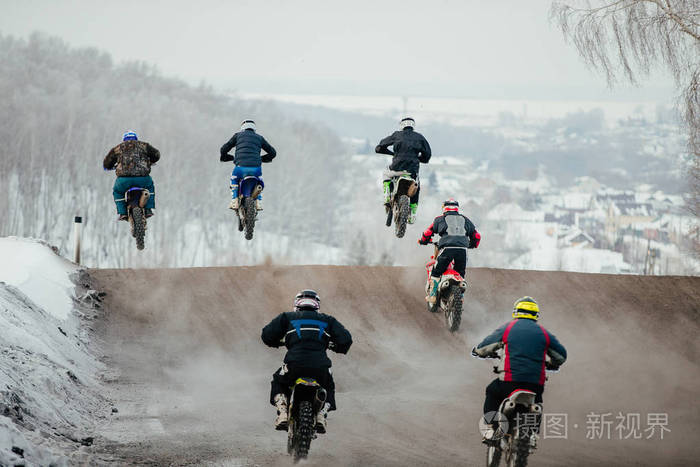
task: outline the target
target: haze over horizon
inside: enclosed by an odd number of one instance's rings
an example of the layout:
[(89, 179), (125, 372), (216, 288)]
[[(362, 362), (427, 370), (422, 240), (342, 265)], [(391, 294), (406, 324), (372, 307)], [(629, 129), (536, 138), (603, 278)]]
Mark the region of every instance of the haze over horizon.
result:
[(506, 99), (655, 101), (671, 103), (675, 95), (671, 77), (658, 72), (637, 87), (622, 83), (609, 90), (603, 77), (587, 69), (574, 49), (548, 20), (549, 1), (487, 3), (445, 0), (430, 3), (414, 1), (356, 2), (327, 2), (316, 0), (255, 2), (250, 0), (205, 0), (195, 5), (180, 0), (168, 2), (140, 2), (128, 0), (117, 3), (76, 0), (57, 2), (42, 0), (12, 1), (0, 0), (4, 13), (0, 20), (0, 34), (27, 37), (35, 31), (60, 37), (73, 46), (95, 47), (110, 53), (117, 61), (141, 60), (154, 65), (165, 74), (196, 84), (204, 81), (223, 91), (286, 94), (378, 95)]

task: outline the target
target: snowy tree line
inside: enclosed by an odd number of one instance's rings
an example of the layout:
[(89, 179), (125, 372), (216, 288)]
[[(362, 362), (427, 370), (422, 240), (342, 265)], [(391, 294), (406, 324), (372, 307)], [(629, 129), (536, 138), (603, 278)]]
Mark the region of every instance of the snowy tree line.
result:
[[(116, 64), (109, 55), (93, 48), (72, 48), (59, 39), (36, 34), (25, 40), (0, 35), (0, 168), (0, 237), (10, 235), (42, 238), (58, 246), (65, 253), (70, 253), (73, 215), (81, 215), (86, 219), (82, 262), (93, 267), (222, 265), (260, 262), (265, 256), (312, 255), (310, 251), (298, 252), (310, 241), (333, 245), (342, 229), (338, 207), (351, 191), (332, 183), (347, 165), (342, 144), (332, 131), (318, 125), (312, 125), (283, 114), (272, 103), (244, 101), (219, 95), (207, 86), (192, 87), (178, 80), (162, 77), (154, 67), (138, 62)], [(102, 160), (109, 149), (120, 142), (122, 132), (130, 129), (136, 130), (142, 139), (159, 148), (162, 158), (152, 171), (156, 189), (156, 214), (149, 226), (146, 251), (137, 254), (125, 223), (118, 223), (112, 197), (113, 172), (103, 172)], [(228, 188), (232, 163), (219, 163), (219, 147), (236, 131), (243, 118), (256, 119), (259, 130), (279, 152), (273, 163), (264, 165), (265, 210), (258, 225), (260, 235), (251, 243), (240, 239), (234, 213), (226, 208), (231, 195)]]

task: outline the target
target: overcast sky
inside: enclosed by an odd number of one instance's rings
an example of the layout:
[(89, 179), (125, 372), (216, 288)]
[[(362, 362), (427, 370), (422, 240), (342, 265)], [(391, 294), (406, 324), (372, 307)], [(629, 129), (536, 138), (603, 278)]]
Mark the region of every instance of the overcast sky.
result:
[(92, 0), (1, 0), (0, 33), (24, 37), (37, 30), (61, 37), (74, 46), (94, 46), (111, 53), (116, 60), (137, 59), (156, 64), (164, 74), (177, 76), (195, 83), (203, 80), (218, 87), (246, 92), (362, 94), (511, 98), (672, 100), (672, 81), (661, 72), (637, 88), (624, 84), (609, 92), (602, 77), (585, 68), (577, 54), (548, 19), (550, 0), (421, 0), (417, 1), (351, 0), (214, 0), (184, 1), (126, 0), (114, 1)]

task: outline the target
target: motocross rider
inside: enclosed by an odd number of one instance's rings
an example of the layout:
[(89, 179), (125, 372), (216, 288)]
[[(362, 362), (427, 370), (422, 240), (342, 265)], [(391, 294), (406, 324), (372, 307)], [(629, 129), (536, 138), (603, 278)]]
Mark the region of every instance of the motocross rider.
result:
[(467, 259), (467, 249), (477, 248), (482, 237), (472, 222), (465, 216), (459, 213), (459, 203), (451, 197), (442, 203), (443, 214), (435, 218), (433, 222), (423, 233), (418, 243), (425, 246), (430, 243), (432, 236), (436, 234), (441, 235), (437, 245), (439, 252), (436, 258), (436, 263), (433, 267), (431, 274), (432, 286), (426, 301), (432, 304), (436, 301), (438, 284), (442, 275), (454, 260), (454, 270), (465, 278)]
[[(483, 411), (485, 416), (484, 421), (487, 427), (484, 433), (484, 442), (487, 443), (493, 439), (496, 427), (486, 421), (486, 414), (498, 411), (501, 402), (517, 389), (523, 389), (535, 392), (536, 396), (535, 402), (542, 404), (545, 379), (545, 369), (556, 370), (566, 361), (567, 351), (554, 335), (537, 323), (540, 315), (539, 307), (533, 298), (526, 296), (515, 301), (512, 314), (513, 320), (499, 327), (472, 350), (472, 354), (481, 358), (496, 357), (498, 349), (504, 349), (499, 364), (500, 375), (487, 386)], [(540, 422), (539, 417), (531, 440), (532, 446), (536, 448), (537, 436)], [(550, 362), (546, 362), (546, 357), (550, 357)]]
[(146, 142), (138, 140), (137, 134), (133, 131), (128, 131), (123, 134), (123, 141), (109, 151), (103, 162), (104, 171), (116, 169), (117, 177), (113, 186), (113, 195), (116, 205), (119, 220), (128, 220), (126, 203), (124, 199), (126, 191), (133, 187), (145, 188), (150, 192), (150, 196), (145, 207), (145, 214), (147, 218), (152, 216), (155, 203), (154, 183), (150, 174), (151, 166), (160, 160), (160, 154), (158, 150)]
[[(239, 182), (247, 176), (262, 177), (262, 162), (271, 162), (276, 156), (276, 150), (268, 143), (264, 137), (256, 132), (256, 126), (254, 120), (247, 119), (241, 122), (240, 131), (234, 134), (220, 149), (220, 162), (234, 161), (235, 166), (231, 176), (231, 185), (232, 199), (228, 208), (236, 211), (239, 206)], [(260, 193), (255, 202), (256, 210), (262, 211), (262, 193)], [(236, 148), (233, 156), (227, 153), (234, 147)], [(267, 153), (261, 156), (261, 149)]]
[(278, 409), (274, 427), (278, 430), (286, 430), (288, 422), (288, 401), (291, 394), (291, 388), (299, 377), (314, 378), (327, 392), (326, 402), (318, 414), (316, 424), (316, 432), (326, 433), (326, 419), (328, 411), (335, 410), (335, 387), (330, 368), (332, 364), (326, 353), (327, 348), (342, 354), (347, 353), (352, 343), (351, 335), (338, 320), (331, 316), (320, 312), (320, 297), (314, 290), (303, 290), (296, 295), (294, 302), (294, 311), (281, 313), (262, 329), (261, 337), (264, 343), (271, 347), (286, 346), (288, 350), (282, 366), (273, 375), (271, 385), (270, 403)]
[[(419, 133), (414, 131), (415, 123), (414, 119), (410, 117), (405, 117), (399, 123), (400, 130), (395, 132), (381, 140), (375, 149), (375, 153), (392, 155), (393, 159), (387, 171), (385, 171), (383, 181), (385, 204), (389, 205), (391, 196), (391, 180), (392, 172), (398, 172), (407, 171), (418, 184), (418, 190), (410, 200), (411, 214), (408, 223), (414, 223), (418, 205), (420, 186), (420, 182), (418, 176), (420, 163), (428, 163), (431, 157), (431, 149), (426, 139)], [(393, 151), (388, 147), (393, 145)]]

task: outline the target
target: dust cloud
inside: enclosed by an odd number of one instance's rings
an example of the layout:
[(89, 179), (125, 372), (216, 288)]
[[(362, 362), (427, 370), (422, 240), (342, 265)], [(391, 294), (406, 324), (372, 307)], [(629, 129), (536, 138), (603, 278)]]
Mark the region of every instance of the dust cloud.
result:
[[(337, 317), (353, 334), (354, 344), (347, 356), (330, 353), (337, 387), (338, 411), (329, 415), (329, 432), (313, 442), (307, 465), (482, 465), (484, 453), (477, 428), (485, 387), (493, 377), (489, 363), (469, 357), (470, 348), (496, 327), (509, 319), (513, 300), (523, 295), (533, 295), (542, 307), (542, 323), (566, 345), (571, 356), (560, 373), (552, 375), (544, 395), (546, 412), (568, 414), (568, 439), (545, 439), (533, 458), (533, 465), (682, 465), (698, 457), (698, 447), (693, 438), (700, 416), (694, 395), (700, 381), (698, 331), (699, 280), (692, 278), (663, 278), (481, 269), (469, 270), (463, 327), (455, 335), (447, 332), (443, 316), (428, 313), (424, 300), (425, 272), (420, 268), (307, 266), (293, 267), (267, 265), (254, 267), (145, 270), (90, 270), (100, 289), (108, 292), (105, 316), (98, 329), (110, 365), (117, 375), (107, 386), (120, 412), (104, 431), (105, 449), (125, 460), (160, 464), (263, 465), (291, 465), (285, 453), (286, 434), (272, 430), (274, 410), (268, 403), (270, 376), (283, 359), (284, 350), (268, 349), (260, 340), (260, 329), (278, 313), (290, 310), (294, 293), (310, 286), (322, 294), (322, 310)], [(641, 413), (643, 427), (648, 413), (668, 413), (668, 431), (662, 439), (618, 439), (614, 421), (617, 414)], [(611, 439), (586, 439), (589, 414), (611, 414)]]

